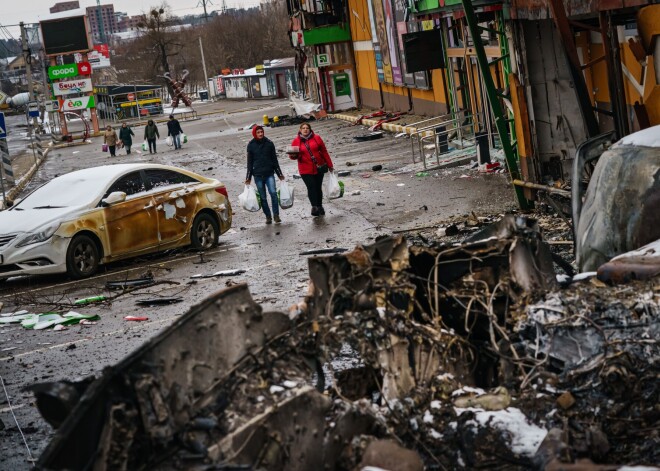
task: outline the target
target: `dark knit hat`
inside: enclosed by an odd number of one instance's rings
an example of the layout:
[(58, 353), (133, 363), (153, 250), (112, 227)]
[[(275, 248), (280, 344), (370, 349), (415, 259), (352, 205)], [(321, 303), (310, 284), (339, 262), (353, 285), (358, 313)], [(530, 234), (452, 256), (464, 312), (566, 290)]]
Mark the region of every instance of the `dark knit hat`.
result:
[(263, 132), (263, 127), (259, 125), (257, 125), (252, 128), (252, 134), (255, 139), (257, 138), (256, 134), (258, 130), (262, 130)]

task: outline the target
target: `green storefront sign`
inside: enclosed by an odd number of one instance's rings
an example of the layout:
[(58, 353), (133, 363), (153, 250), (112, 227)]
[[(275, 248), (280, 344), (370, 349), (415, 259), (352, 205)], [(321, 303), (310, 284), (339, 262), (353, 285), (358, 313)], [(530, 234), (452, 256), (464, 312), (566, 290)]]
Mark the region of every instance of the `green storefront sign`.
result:
[(65, 65), (53, 66), (48, 67), (48, 74), (50, 79), (59, 79), (77, 76), (79, 73), (77, 64), (63, 64)]

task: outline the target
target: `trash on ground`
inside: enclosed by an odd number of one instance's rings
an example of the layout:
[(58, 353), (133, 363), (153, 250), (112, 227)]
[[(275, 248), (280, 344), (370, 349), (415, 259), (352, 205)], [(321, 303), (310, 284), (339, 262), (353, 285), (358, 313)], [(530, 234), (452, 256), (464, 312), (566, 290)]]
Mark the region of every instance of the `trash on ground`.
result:
[(312, 249), (301, 252), (300, 253), (299, 255), (314, 255), (333, 254), (342, 253), (348, 251), (348, 249), (344, 248), (324, 248), (322, 249)]
[(345, 171), (338, 171), (337, 174), (338, 177), (342, 177), (349, 176), (351, 173), (351, 171), (343, 170)]
[(383, 166), (381, 165), (375, 165), (373, 166), (372, 167), (372, 171), (379, 171), (383, 169)]
[(0, 324), (20, 323), (23, 328), (34, 330), (41, 330), (58, 325), (70, 325), (79, 323), (84, 320), (91, 321), (101, 318), (94, 314), (81, 314), (70, 310), (69, 312), (61, 314), (56, 312), (40, 313), (29, 313), (0, 318)]
[(144, 316), (126, 316), (123, 318), (127, 321), (136, 321), (138, 322), (143, 321), (148, 321), (149, 319), (148, 317)]
[(183, 301), (183, 297), (161, 297), (157, 298), (153, 298), (140, 300), (136, 301), (136, 304), (144, 306), (159, 305), (175, 304)]
[(99, 296), (94, 296), (80, 299), (75, 301), (73, 305), (84, 305), (102, 302), (108, 299), (107, 298), (107, 297), (103, 295), (97, 295)]
[(203, 274), (197, 274), (190, 277), (194, 279), (197, 278), (209, 278), (218, 277), (237, 276), (242, 274), (246, 272), (246, 270), (238, 269), (233, 270), (223, 270), (210, 274), (205, 275)]
[(385, 134), (382, 132), (372, 132), (366, 134), (355, 136), (352, 138), (356, 141), (361, 142), (374, 140), (382, 138)]
[(153, 276), (143, 277), (145, 278), (127, 280), (117, 281), (110, 281), (106, 282), (106, 288), (110, 290), (114, 290), (125, 289), (150, 286), (154, 284), (154, 280)]

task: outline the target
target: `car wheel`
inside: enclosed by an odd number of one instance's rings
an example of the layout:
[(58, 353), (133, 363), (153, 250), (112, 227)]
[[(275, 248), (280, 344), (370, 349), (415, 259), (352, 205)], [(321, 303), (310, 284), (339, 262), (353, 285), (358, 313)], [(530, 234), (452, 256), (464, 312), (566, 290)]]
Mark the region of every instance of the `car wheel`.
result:
[(191, 239), (193, 247), (200, 250), (205, 250), (217, 246), (218, 242), (219, 232), (218, 224), (214, 218), (208, 214), (202, 213), (197, 215), (193, 223), (191, 231)]
[(97, 270), (100, 260), (99, 251), (95, 242), (92, 238), (86, 235), (81, 234), (74, 237), (68, 247), (66, 260), (67, 266), (67, 271), (70, 276), (76, 279), (92, 276)]

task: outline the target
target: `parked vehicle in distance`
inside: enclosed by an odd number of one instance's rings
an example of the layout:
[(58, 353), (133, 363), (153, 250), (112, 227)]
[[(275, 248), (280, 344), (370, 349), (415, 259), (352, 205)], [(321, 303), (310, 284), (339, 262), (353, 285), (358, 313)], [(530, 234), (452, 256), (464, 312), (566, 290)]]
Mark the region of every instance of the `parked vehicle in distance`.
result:
[(219, 236), (231, 228), (232, 212), (225, 185), (217, 180), (204, 177), (180, 168), (154, 164), (118, 164), (78, 170), (55, 178), (32, 192), (9, 209), (0, 213), (0, 279), (23, 275), (67, 273), (75, 279), (92, 276), (101, 264), (167, 249), (190, 245), (203, 251), (217, 245)]

